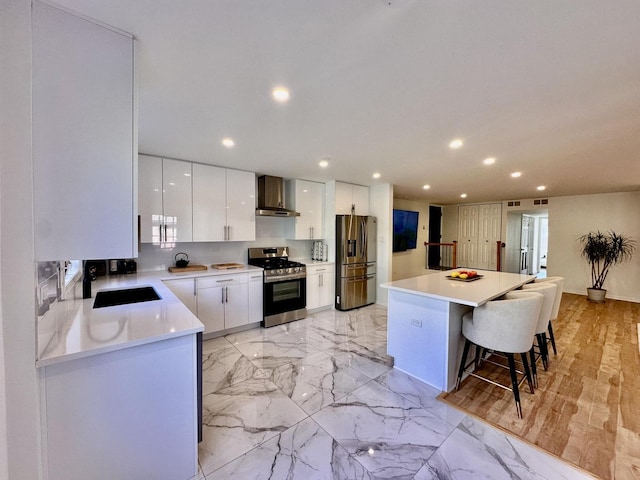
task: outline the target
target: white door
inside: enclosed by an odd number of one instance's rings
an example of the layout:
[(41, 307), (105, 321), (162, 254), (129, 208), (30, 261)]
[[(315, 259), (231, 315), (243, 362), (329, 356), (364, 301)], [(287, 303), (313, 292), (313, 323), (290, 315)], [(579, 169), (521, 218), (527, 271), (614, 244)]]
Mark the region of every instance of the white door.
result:
[(249, 304), (248, 305), (249, 310), (248, 313), (248, 323), (252, 323), (261, 322), (263, 319), (263, 276), (262, 272), (258, 272), (249, 274), (248, 287)]
[(163, 159), (163, 208), (164, 222), (163, 243), (192, 242), (192, 163), (178, 160)]
[(193, 242), (220, 241), (225, 241), (226, 211), (226, 169), (202, 164), (193, 164), (192, 168), (193, 172)]
[(358, 215), (369, 215), (369, 188), (365, 186), (357, 185), (352, 185), (352, 200), (355, 207), (355, 213)]
[(295, 239), (324, 239), (323, 229), (324, 185), (320, 183), (297, 180), (295, 183), (295, 210), (301, 214), (295, 220)]
[(225, 287), (225, 315), (224, 328), (227, 329), (248, 324), (248, 307), (249, 303), (248, 294), (248, 285), (245, 283), (230, 285)]
[(312, 309), (316, 308), (320, 306), (320, 274), (312, 274), (307, 276), (306, 289), (306, 309)]
[(255, 201), (255, 173), (230, 169), (226, 169), (226, 182), (227, 240), (234, 241), (254, 241), (256, 233), (255, 230), (255, 210), (256, 206)]
[(497, 266), (498, 242), (501, 235), (501, 219), (502, 215), (501, 208), (501, 204), (487, 204), (479, 206), (478, 225), (479, 230), (478, 237), (478, 258), (476, 268), (491, 270), (496, 270)]
[(158, 244), (162, 241), (160, 236), (163, 223), (162, 178), (162, 159), (157, 157), (152, 157), (140, 154), (138, 164), (138, 212), (140, 219), (140, 239), (141, 243), (151, 243)]
[(197, 314), (198, 318), (205, 326), (204, 334), (220, 331), (225, 328), (225, 306), (224, 301), (225, 287), (212, 287), (208, 288), (199, 288), (197, 291)]
[(343, 214), (347, 215), (351, 213), (351, 209), (353, 202), (353, 192), (352, 185), (347, 183), (339, 182), (335, 182), (335, 214)]
[(459, 222), (458, 261), (457, 259), (458, 266), (470, 268), (476, 268), (477, 260), (478, 232), (478, 205), (466, 205), (459, 207)]

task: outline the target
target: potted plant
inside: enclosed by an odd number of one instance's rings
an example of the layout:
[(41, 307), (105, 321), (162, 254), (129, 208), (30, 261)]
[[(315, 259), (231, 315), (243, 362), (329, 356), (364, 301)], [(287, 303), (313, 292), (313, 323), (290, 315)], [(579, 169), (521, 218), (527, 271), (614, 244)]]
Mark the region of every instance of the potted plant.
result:
[(616, 264), (631, 259), (633, 253), (635, 249), (635, 242), (630, 238), (622, 234), (618, 234), (612, 231), (606, 233), (598, 232), (590, 232), (579, 239), (582, 246), (581, 255), (585, 257), (590, 265), (591, 269), (592, 286), (587, 289), (588, 299), (597, 302), (603, 302), (607, 291), (603, 287), (610, 268)]

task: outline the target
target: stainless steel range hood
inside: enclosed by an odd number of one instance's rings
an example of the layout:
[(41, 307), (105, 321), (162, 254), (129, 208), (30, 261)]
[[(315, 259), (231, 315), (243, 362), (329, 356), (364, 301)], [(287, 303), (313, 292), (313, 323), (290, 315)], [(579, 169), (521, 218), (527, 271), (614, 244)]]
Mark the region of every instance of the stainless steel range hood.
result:
[(286, 209), (285, 202), (285, 193), (284, 189), (285, 183), (282, 177), (263, 175), (258, 178), (258, 206), (256, 209), (256, 216), (263, 216), (293, 217), (301, 215), (297, 212)]

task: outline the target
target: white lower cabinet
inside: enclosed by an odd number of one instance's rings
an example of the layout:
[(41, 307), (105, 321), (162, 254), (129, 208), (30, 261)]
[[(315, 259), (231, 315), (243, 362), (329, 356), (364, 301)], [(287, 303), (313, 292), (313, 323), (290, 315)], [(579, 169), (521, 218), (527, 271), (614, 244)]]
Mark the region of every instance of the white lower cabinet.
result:
[(183, 279), (167, 280), (163, 282), (178, 298), (193, 314), (197, 316), (196, 293), (196, 280), (193, 278), (181, 278)]
[(249, 316), (248, 323), (254, 323), (263, 321), (263, 272), (249, 273), (248, 289), (249, 299), (249, 310), (248, 314)]
[(249, 307), (248, 296), (247, 274), (237, 274), (206, 277), (197, 278), (197, 317), (205, 326), (204, 334), (211, 333), (248, 324)]
[(324, 264), (322, 265), (307, 265), (307, 278), (306, 287), (307, 293), (306, 297), (307, 309), (314, 309), (333, 305), (334, 297), (335, 282), (334, 273), (334, 264)]

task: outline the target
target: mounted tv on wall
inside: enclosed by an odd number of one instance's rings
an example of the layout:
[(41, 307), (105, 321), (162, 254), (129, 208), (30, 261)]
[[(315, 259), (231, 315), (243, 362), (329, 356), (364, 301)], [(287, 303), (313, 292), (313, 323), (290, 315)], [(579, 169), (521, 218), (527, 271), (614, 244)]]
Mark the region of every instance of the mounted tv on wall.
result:
[(393, 252), (400, 252), (416, 248), (419, 212), (394, 209), (393, 212)]

